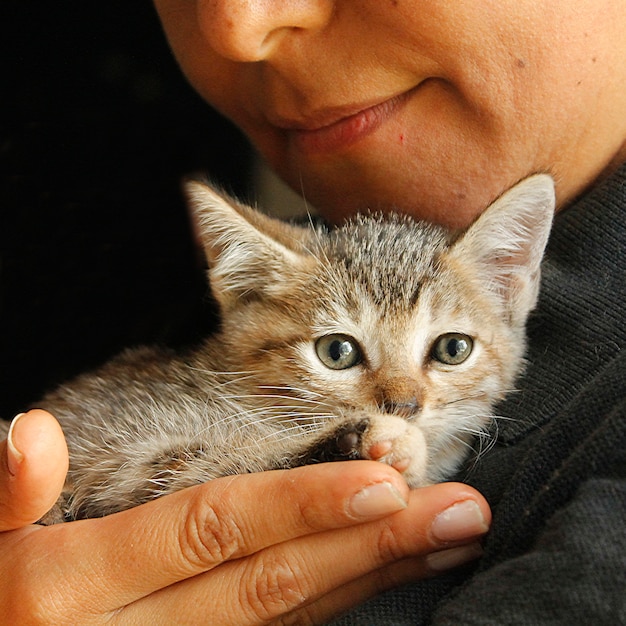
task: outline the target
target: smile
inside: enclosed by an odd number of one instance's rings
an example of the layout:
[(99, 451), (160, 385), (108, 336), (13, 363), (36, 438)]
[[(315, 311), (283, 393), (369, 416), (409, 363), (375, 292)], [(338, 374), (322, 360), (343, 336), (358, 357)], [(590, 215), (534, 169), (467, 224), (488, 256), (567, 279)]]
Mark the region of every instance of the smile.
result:
[(415, 90), (412, 89), (403, 93), (373, 105), (367, 105), (353, 113), (339, 112), (329, 115), (334, 117), (331, 122), (293, 124), (289, 123), (277, 124), (287, 132), (290, 140), (299, 152), (307, 154), (317, 154), (338, 151), (349, 146), (372, 133), (401, 108)]

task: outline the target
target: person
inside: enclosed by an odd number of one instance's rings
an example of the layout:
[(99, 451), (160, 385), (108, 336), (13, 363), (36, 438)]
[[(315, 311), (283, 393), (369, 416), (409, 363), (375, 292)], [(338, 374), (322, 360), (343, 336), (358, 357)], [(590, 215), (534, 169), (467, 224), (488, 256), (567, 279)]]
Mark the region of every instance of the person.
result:
[[(539, 308), (529, 325), (529, 364), (515, 392), (499, 408), (497, 445), (478, 458), (462, 483), (446, 483), (409, 492), (400, 475), (380, 463), (354, 462), (220, 479), (110, 517), (45, 528), (30, 525), (55, 500), (68, 464), (62, 434), (50, 414), (35, 410), (17, 418), (1, 451), (0, 488), (0, 569), (3, 573), (0, 612), (12, 623), (320, 623), (336, 618), (338, 624), (451, 624), (625, 623), (626, 545), (626, 359), (623, 311), (626, 304), (626, 41), (626, 7), (616, 0), (503, 1), (495, 4), (405, 0), (297, 0), (156, 0), (155, 4), (174, 54), (188, 79), (206, 100), (236, 123), (281, 176), (335, 222), (362, 208), (395, 209), (457, 228), (468, 224), (488, 203), (521, 178), (541, 170), (554, 175), (559, 209), (546, 257)], [(474, 567), (455, 569), (483, 554)]]

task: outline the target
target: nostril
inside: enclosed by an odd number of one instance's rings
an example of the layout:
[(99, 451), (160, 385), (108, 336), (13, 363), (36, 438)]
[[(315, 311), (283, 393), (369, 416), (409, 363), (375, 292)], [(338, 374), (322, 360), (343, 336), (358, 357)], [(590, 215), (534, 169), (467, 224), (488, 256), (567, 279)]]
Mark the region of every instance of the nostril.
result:
[(417, 398), (414, 397), (401, 402), (392, 401), (394, 402), (385, 402), (383, 406), (384, 411), (404, 418), (410, 418), (420, 411), (420, 406)]
[(196, 8), (198, 28), (203, 38), (217, 54), (231, 61), (240, 62), (254, 62), (270, 60), (279, 49), (282, 42), (293, 34), (299, 34), (303, 31), (317, 31), (323, 29), (334, 14), (334, 2), (326, 0), (201, 0)]

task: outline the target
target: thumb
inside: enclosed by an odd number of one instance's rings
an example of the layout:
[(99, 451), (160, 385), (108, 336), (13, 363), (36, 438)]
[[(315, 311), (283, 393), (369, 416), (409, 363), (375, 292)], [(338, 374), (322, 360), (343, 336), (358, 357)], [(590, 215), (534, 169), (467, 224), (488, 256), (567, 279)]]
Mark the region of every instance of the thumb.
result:
[(68, 451), (62, 430), (56, 419), (46, 411), (35, 409), (17, 416), (12, 422), (7, 440), (0, 442), (0, 531), (4, 531), (19, 528), (37, 521), (52, 507), (60, 495), (68, 469)]

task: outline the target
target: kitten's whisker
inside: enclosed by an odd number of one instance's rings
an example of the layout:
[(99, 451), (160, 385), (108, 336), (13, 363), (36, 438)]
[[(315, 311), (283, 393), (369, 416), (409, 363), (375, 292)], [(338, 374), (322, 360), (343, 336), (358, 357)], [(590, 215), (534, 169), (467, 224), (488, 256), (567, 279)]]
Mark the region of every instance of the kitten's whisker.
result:
[(331, 408), (335, 408), (337, 404), (331, 404), (327, 397), (327, 394), (323, 394), (315, 391), (300, 388), (291, 386), (264, 386), (258, 388), (265, 388), (269, 390), (274, 389), (278, 391), (287, 391), (285, 392), (294, 391), (294, 396), (288, 396), (301, 401), (313, 403), (317, 402), (321, 406), (327, 406)]
[[(280, 394), (235, 394), (223, 396), (225, 399), (234, 400), (248, 400), (252, 399), (256, 400), (260, 399), (273, 400), (287, 400), (292, 402), (296, 401), (308, 404), (314, 406), (320, 406), (326, 404), (325, 402), (320, 402), (319, 400), (306, 398), (298, 395), (293, 396)], [(279, 407), (282, 405), (276, 405)]]
[(259, 371), (251, 370), (243, 370), (239, 371), (235, 370), (217, 370), (189, 365), (189, 370), (192, 371), (220, 376), (238, 376), (236, 377), (244, 376), (248, 377), (253, 375), (257, 375)]
[(441, 408), (479, 399), (485, 400), (488, 396), (487, 392), (478, 391), (477, 392), (464, 396), (450, 400), (447, 400), (439, 405), (437, 407)]
[(470, 450), (473, 450), (473, 442), (466, 439), (460, 436), (460, 435), (456, 433), (452, 433), (448, 435), (450, 439), (455, 441)]
[[(271, 410), (269, 411), (262, 407), (227, 416), (222, 422), (221, 426), (228, 422), (236, 424), (236, 428), (231, 432), (234, 434), (241, 433), (250, 428), (254, 429), (264, 424), (275, 423), (277, 428), (285, 429), (285, 422), (289, 422), (294, 423), (294, 427), (301, 429), (307, 425), (311, 425), (316, 421), (334, 418), (336, 416), (319, 413), (303, 413), (298, 406), (292, 408), (289, 412)], [(207, 432), (207, 428), (200, 432)]]
[(259, 385), (258, 388), (260, 389), (264, 389), (280, 391), (294, 391), (294, 392), (309, 396), (316, 396), (321, 398), (326, 397), (325, 395), (310, 389), (306, 389), (292, 386), (263, 385)]
[(490, 416), (493, 418), (494, 422), (505, 421), (513, 422), (517, 421), (516, 418), (510, 417), (511, 416), (495, 415)]

